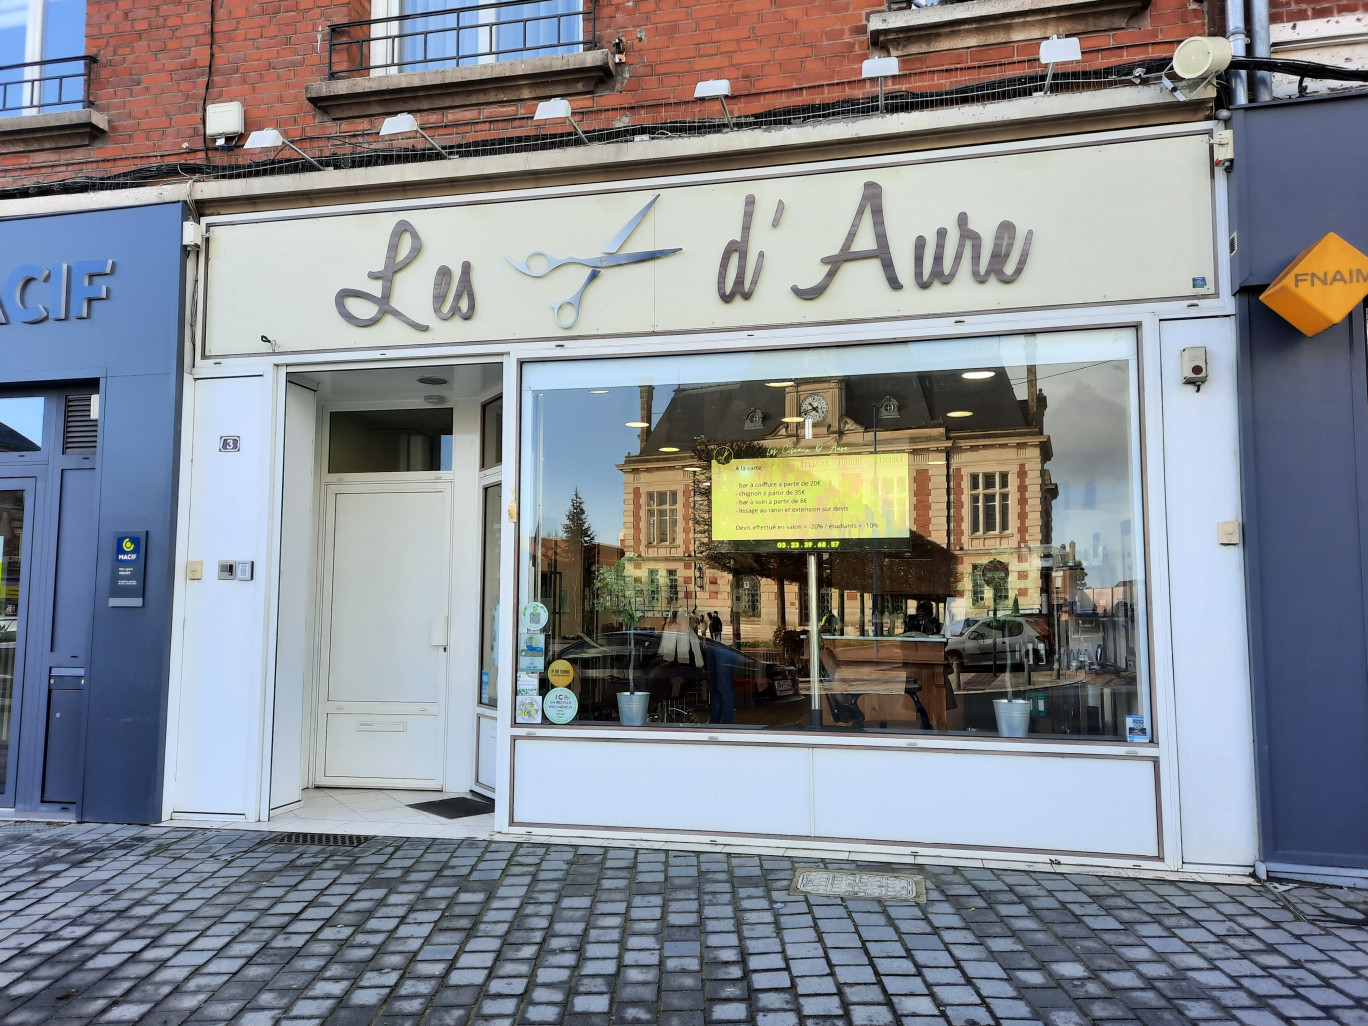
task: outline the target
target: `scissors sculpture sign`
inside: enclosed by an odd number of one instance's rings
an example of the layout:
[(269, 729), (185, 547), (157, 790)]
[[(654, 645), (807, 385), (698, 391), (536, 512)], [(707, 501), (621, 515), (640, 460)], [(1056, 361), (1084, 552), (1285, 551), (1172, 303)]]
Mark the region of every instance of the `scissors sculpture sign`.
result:
[[(569, 298), (551, 304), (554, 318), (559, 327), (566, 329), (574, 327), (578, 320), (582, 298), (589, 285), (600, 276), (606, 268), (658, 259), (681, 251), (682, 247), (622, 253), (618, 252), (660, 197), (658, 193), (605, 245), (600, 256), (586, 257), (555, 257), (541, 250), (533, 250), (520, 262), (504, 254), (515, 269), (531, 277), (539, 278), (564, 265), (573, 264), (591, 268), (580, 288)], [(543, 265), (534, 269), (530, 264), (534, 261)], [(562, 315), (568, 308), (568, 315)]]

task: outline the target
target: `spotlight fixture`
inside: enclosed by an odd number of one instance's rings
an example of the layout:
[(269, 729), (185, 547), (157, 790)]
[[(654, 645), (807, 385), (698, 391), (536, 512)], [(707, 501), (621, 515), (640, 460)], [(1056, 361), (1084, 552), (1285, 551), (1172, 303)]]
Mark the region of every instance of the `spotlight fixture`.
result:
[(963, 418), (973, 416), (973, 411), (958, 410), (956, 411), (950, 411), (945, 414), (945, 416), (953, 418)]
[(879, 110), (881, 114), (885, 112), (884, 78), (898, 75), (900, 71), (898, 58), (894, 56), (865, 59), (862, 63), (862, 79), (877, 79), (879, 92)]
[(793, 386), (795, 382), (791, 380), (783, 380), (779, 381), (770, 381), (765, 383), (767, 387), (780, 388)]
[(996, 372), (989, 370), (974, 370), (961, 373), (962, 378), (968, 380), (984, 380), (994, 377)]
[(664, 453), (675, 453), (681, 450), (677, 447), (667, 446), (663, 446), (657, 451)]
[(801, 416), (786, 416), (779, 419), (784, 423), (805, 423), (808, 418)]
[(568, 122), (577, 135), (586, 145), (590, 142), (573, 118), (569, 101), (563, 98), (556, 97), (539, 103), (533, 116), (533, 121), (558, 120), (562, 119)]
[(444, 385), (449, 383), (449, 379), (440, 376), (432, 375), (425, 375), (417, 378), (418, 383), (431, 386)]
[(296, 152), (319, 170), (325, 170), (324, 166), (288, 140), (276, 129), (264, 129), (252, 132), (242, 146), (243, 150), (258, 149), (277, 149), (282, 146), (287, 146)]
[(416, 132), (436, 150), (448, 159), (455, 159), (455, 154), (447, 154), (439, 144), (419, 126), (415, 117), (408, 113), (401, 113), (385, 119), (380, 128), (378, 134), (382, 137)]
[(1041, 95), (1049, 95), (1053, 73), (1056, 64), (1081, 61), (1081, 47), (1078, 38), (1055, 35), (1041, 42), (1039, 61), (1047, 66), (1047, 75)]
[(598, 395), (605, 394), (609, 394), (610, 390), (608, 389), (592, 389), (588, 390), (588, 394)]
[(702, 80), (695, 85), (694, 99), (718, 99), (721, 104), (729, 131), (735, 128), (726, 101), (726, 97), (732, 96), (730, 80), (726, 79)]
[(640, 421), (630, 421), (625, 423), (626, 427), (638, 429), (647, 428), (650, 426), (648, 422)]

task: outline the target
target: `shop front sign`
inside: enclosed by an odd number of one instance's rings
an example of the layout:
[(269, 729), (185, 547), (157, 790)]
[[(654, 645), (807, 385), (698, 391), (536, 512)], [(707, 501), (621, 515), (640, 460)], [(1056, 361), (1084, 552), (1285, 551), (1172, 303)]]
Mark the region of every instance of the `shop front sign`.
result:
[(85, 319), (90, 318), (92, 302), (109, 299), (109, 286), (95, 279), (114, 274), (115, 262), (111, 259), (59, 262), (51, 266), (29, 263), (17, 266), (8, 273), (0, 297), (0, 325), (15, 324), (38, 324), (49, 320), (64, 321), (70, 318)]
[(725, 181), (679, 180), (639, 189), (622, 187), (465, 200), (431, 208), (211, 224), (205, 351), (208, 356), (255, 354), (269, 349), (291, 351), (634, 334), (863, 320), (1211, 295), (1215, 279), (1211, 194), (1204, 136), (873, 165), (828, 164), (796, 174), (779, 168)]
[(1305, 335), (1312, 336), (1341, 321), (1368, 296), (1368, 257), (1332, 231), (1305, 250), (1280, 274), (1260, 297), (1262, 301)]

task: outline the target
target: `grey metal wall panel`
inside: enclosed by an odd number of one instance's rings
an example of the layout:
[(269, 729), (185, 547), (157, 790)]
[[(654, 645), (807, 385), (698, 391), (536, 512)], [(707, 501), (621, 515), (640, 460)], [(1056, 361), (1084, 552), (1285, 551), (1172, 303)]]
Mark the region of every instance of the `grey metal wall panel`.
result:
[(1362, 179), (1368, 164), (1368, 92), (1291, 100), (1233, 110), (1232, 124), (1237, 148), (1231, 179), (1232, 222), (1239, 240), (1232, 260), (1235, 287), (1269, 284), (1302, 250), (1332, 230), (1368, 254), (1368, 204), (1363, 201)]
[(1368, 522), (1368, 372), (1365, 368), (1362, 312), (1309, 340), (1247, 293), (1242, 298), (1242, 407), (1247, 549), (1263, 857), (1267, 861), (1368, 868), (1368, 648), (1365, 528)]

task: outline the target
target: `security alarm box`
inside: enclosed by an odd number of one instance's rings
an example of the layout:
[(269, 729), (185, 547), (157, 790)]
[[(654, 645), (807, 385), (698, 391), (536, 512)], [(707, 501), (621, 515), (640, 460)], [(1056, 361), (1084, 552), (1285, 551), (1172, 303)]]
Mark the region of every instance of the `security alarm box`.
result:
[(1184, 348), (1181, 352), (1182, 378), (1183, 383), (1199, 385), (1206, 383), (1208, 379), (1207, 348), (1202, 346)]

